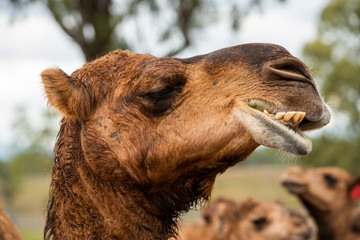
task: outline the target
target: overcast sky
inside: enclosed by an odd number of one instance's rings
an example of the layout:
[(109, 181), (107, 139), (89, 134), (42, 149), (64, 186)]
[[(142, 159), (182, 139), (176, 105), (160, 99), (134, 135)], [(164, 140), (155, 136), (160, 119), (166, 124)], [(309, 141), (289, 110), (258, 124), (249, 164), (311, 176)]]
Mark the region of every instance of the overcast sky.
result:
[[(35, 122), (40, 120), (39, 116), (42, 110), (46, 108), (46, 104), (41, 83), (40, 72), (49, 67), (59, 67), (69, 74), (82, 66), (84, 60), (80, 50), (53, 20), (44, 8), (34, 6), (23, 16), (18, 17), (14, 24), (10, 24), (10, 11), (1, 0), (0, 5), (0, 135), (0, 159), (4, 151), (4, 146), (8, 146), (12, 137), (11, 125), (14, 118), (14, 107), (19, 106), (26, 106), (32, 114), (31, 119)], [(222, 23), (214, 25), (207, 29), (205, 33), (200, 36), (197, 44), (180, 55), (180, 57), (188, 57), (209, 52), (224, 47), (250, 42), (266, 42), (279, 44), (285, 47), (295, 56), (301, 57), (301, 50), (304, 44), (315, 37), (317, 20), (322, 8), (326, 5), (327, 0), (290, 0), (285, 4), (276, 3), (272, 0), (266, 0), (267, 5), (263, 13), (253, 12), (245, 20), (239, 33), (235, 34), (225, 31)]]

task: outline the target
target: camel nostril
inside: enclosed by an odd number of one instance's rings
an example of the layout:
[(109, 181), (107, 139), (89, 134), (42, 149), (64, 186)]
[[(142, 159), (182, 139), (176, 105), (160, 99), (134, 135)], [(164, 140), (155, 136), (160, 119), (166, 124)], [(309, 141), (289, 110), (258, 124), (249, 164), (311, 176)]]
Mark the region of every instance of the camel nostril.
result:
[(314, 233), (314, 231), (312, 230), (308, 230), (308, 231), (300, 233), (299, 235), (302, 240), (307, 240), (311, 239)]

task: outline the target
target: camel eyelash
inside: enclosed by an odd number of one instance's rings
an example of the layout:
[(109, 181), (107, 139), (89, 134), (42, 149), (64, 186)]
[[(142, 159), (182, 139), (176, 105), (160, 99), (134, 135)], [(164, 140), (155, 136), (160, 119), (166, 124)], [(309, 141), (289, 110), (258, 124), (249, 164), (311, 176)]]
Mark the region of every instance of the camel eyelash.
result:
[(265, 227), (265, 226), (268, 222), (267, 218), (263, 217), (260, 218), (254, 219), (253, 218), (252, 222), (256, 229), (259, 230), (260, 230)]
[(148, 93), (143, 96), (146, 98), (148, 98), (156, 100), (161, 100), (169, 98), (181, 92), (182, 91), (178, 88), (167, 87), (160, 90), (153, 92)]
[(330, 174), (324, 174), (324, 178), (329, 185), (330, 186), (332, 187), (336, 185), (338, 181), (338, 179), (332, 175)]

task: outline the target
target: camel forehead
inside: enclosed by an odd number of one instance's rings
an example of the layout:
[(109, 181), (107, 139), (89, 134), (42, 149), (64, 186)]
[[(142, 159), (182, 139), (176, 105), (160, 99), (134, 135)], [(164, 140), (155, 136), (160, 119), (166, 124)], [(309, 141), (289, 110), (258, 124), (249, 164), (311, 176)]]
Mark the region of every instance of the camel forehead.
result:
[(281, 46), (273, 44), (268, 44), (257, 43), (253, 44), (244, 44), (221, 49), (210, 53), (189, 58), (182, 59), (169, 57), (158, 58), (149, 54), (141, 54), (135, 53), (125, 50), (116, 50), (91, 62), (84, 64), (84, 66), (73, 73), (72, 77), (83, 82), (87, 82), (92, 78), (99, 76), (101, 80), (111, 82), (119, 80), (124, 81), (124, 79), (130, 80), (138, 77), (142, 74), (147, 73), (149, 68), (156, 69), (159, 71), (163, 70), (165, 72), (172, 71), (175, 69), (184, 70), (187, 64), (198, 65), (204, 65), (203, 70), (211, 74), (225, 69), (223, 68), (234, 68), (234, 64), (240, 67), (245, 65), (247, 68), (251, 68), (259, 70), (264, 63), (281, 57), (292, 56), (286, 49)]
[(286, 56), (292, 56), (286, 49), (281, 46), (273, 44), (254, 43), (252, 44), (246, 44), (238, 45), (231, 47), (225, 48), (203, 55), (197, 56), (183, 60), (184, 63), (195, 63), (199, 61), (204, 61), (208, 65), (215, 65), (225, 63), (234, 63), (241, 62), (253, 67), (260, 67), (264, 62)]
[(343, 169), (336, 167), (323, 167), (321, 168), (315, 169), (316, 175), (322, 176), (325, 174), (329, 174), (335, 177), (341, 181), (345, 182), (349, 185), (352, 181), (353, 177), (347, 172)]
[(106, 55), (96, 59), (90, 62), (85, 63), (81, 68), (72, 73), (71, 77), (78, 81), (87, 82), (91, 82), (96, 81), (97, 78), (102, 81), (109, 82), (113, 82), (119, 80), (123, 81), (124, 79), (130, 80), (138, 77), (143, 71), (146, 64), (157, 58), (149, 54), (140, 54), (131, 52), (127, 50), (116, 50), (111, 52)]
[(264, 215), (265, 217), (265, 215), (269, 217), (270, 216), (279, 213), (284, 213), (286, 212), (284, 207), (281, 204), (275, 203), (261, 202), (252, 212), (251, 214), (254, 218), (255, 216), (258, 217)]
[(349, 180), (353, 177), (347, 172), (341, 168), (337, 167), (327, 166), (329, 167), (309, 168), (305, 168), (297, 166), (292, 166), (294, 167), (290, 167), (287, 171), (291, 174), (292, 179), (294, 178), (299, 179), (311, 181), (313, 177), (318, 178), (316, 177), (321, 177), (325, 174), (330, 174), (340, 179)]
[(338, 167), (323, 167), (316, 169), (316, 172), (320, 174), (327, 174), (325, 173), (331, 174), (335, 176), (340, 179), (348, 180), (351, 179), (351, 175), (344, 170)]

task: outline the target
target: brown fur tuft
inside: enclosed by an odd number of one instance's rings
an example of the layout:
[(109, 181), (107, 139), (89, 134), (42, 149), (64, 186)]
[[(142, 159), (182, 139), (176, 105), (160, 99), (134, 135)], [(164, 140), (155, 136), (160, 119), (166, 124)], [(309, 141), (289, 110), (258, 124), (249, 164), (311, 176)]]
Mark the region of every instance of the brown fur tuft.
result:
[(86, 89), (86, 87), (83, 83), (74, 81), (73, 79), (60, 69), (56, 68), (49, 68), (51, 69), (44, 70), (41, 74), (42, 80), (48, 100), (49, 104), (54, 107), (58, 109), (64, 116), (73, 117), (78, 117), (84, 119), (88, 118), (89, 114), (93, 108), (92, 102), (95, 100), (92, 100), (89, 93)]

